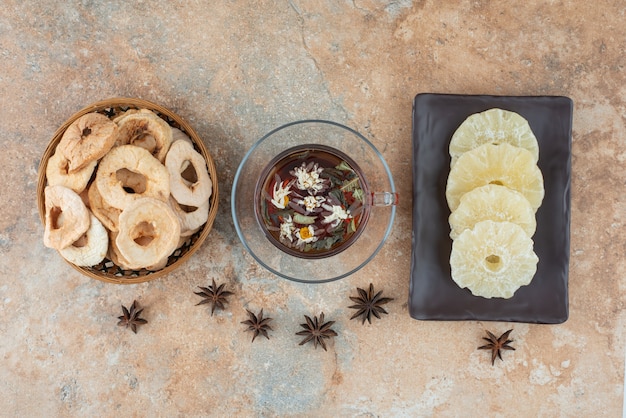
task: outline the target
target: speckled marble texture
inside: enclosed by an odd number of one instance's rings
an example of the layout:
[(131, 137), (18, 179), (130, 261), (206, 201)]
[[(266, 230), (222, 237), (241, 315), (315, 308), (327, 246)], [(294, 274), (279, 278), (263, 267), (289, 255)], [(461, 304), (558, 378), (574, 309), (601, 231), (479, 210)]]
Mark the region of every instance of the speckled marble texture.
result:
[[(309, 1), (24, 1), (6, 0), (0, 12), (0, 102), (2, 197), (0, 201), (0, 416), (384, 416), (520, 416), (622, 416), (626, 311), (625, 221), (626, 97), (625, 7), (621, 1), (527, 1), (508, 6), (480, 0), (455, 2), (397, 0)], [(421, 322), (409, 318), (407, 306), (411, 243), (411, 103), (419, 92), (515, 95), (565, 95), (574, 99), (574, 115), (570, 287), (570, 319), (557, 326), (470, 322)], [(126, 286), (107, 284), (80, 275), (42, 243), (43, 230), (36, 208), (36, 185), (39, 160), (54, 131), (74, 112), (93, 101), (116, 96), (140, 97), (168, 107), (193, 124), (217, 162), (221, 194), (219, 215), (209, 239), (184, 267), (163, 278), (142, 284)], [(301, 118), (323, 118), (342, 122), (362, 132), (378, 147), (390, 165), (401, 197), (393, 233), (373, 262), (346, 280), (318, 286), (295, 284), (269, 274), (246, 253), (236, 235), (230, 213), (230, 186), (241, 158), (256, 139), (281, 124)], [(369, 325), (350, 320), (349, 296), (371, 282), (395, 300), (387, 305), (389, 314)], [(295, 333), (304, 317), (324, 311), (338, 333), (327, 352), (301, 345)], [(235, 293), (226, 312), (210, 313), (192, 292), (215, 278)], [(487, 353), (476, 350), (486, 329), (499, 333), (513, 327), (514, 348), (492, 367)], [(240, 322), (246, 319), (245, 309), (261, 309), (274, 318), (271, 340), (257, 339), (252, 345)], [(121, 304), (127, 305), (137, 298), (149, 322), (135, 335), (116, 326)]]

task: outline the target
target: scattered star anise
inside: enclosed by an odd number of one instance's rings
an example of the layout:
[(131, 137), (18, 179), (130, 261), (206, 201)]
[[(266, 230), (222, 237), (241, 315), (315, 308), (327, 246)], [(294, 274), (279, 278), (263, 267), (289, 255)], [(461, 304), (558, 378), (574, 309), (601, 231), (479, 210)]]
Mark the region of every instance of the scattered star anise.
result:
[(241, 321), (241, 323), (248, 326), (245, 331), (252, 331), (253, 333), (252, 342), (254, 342), (255, 338), (260, 334), (264, 336), (269, 340), (268, 330), (272, 330), (268, 323), (272, 321), (272, 318), (267, 317), (263, 319), (263, 309), (260, 310), (258, 316), (249, 310), (246, 309), (249, 319), (245, 321)]
[(382, 290), (375, 294), (373, 284), (370, 283), (368, 292), (361, 288), (357, 288), (359, 295), (358, 297), (350, 296), (350, 299), (357, 304), (349, 306), (349, 308), (358, 310), (355, 314), (351, 316), (351, 320), (360, 316), (362, 317), (362, 325), (367, 318), (369, 324), (371, 324), (371, 319), (372, 315), (379, 319), (381, 318), (380, 314), (386, 314), (388, 313), (381, 305), (385, 304), (393, 300), (393, 298), (381, 297), (383, 291)]
[(136, 300), (134, 300), (132, 306), (131, 304), (130, 310), (122, 305), (123, 315), (118, 317), (119, 321), (117, 324), (119, 326), (123, 326), (132, 330), (136, 335), (137, 331), (137, 326), (140, 325), (147, 324), (146, 320), (138, 317), (144, 309), (136, 309), (138, 308)]
[(491, 350), (492, 361), (492, 365), (494, 365), (496, 357), (500, 358), (502, 361), (501, 350), (514, 350), (516, 349), (508, 345), (514, 340), (508, 339), (509, 335), (512, 331), (512, 328), (500, 336), (499, 338), (489, 331), (486, 331), (488, 336), (482, 338), (488, 342), (488, 344), (478, 347), (478, 349), (486, 349)]
[(324, 313), (322, 312), (319, 317), (314, 316), (312, 320), (309, 316), (305, 315), (306, 323), (299, 325), (305, 329), (296, 333), (296, 335), (307, 336), (298, 345), (302, 345), (312, 340), (315, 349), (319, 343), (326, 352), (327, 348), (324, 340), (338, 335), (331, 327), (336, 321), (332, 321), (324, 322)]
[(217, 286), (215, 281), (216, 280), (212, 279), (212, 285), (205, 287), (198, 286), (201, 290), (201, 292), (193, 292), (196, 294), (205, 298), (195, 306), (200, 305), (208, 303), (211, 303), (211, 314), (212, 316), (216, 308), (224, 310), (225, 308), (225, 304), (228, 303), (227, 297), (233, 295), (233, 293), (229, 291), (224, 290), (225, 284), (221, 284)]

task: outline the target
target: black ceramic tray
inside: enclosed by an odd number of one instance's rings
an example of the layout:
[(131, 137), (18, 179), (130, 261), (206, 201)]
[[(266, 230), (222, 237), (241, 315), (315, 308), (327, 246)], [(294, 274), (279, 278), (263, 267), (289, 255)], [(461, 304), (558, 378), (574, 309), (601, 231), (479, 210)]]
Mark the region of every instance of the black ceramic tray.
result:
[[(570, 98), (555, 96), (521, 97), (433, 94), (420, 94), (415, 97), (413, 111), (413, 223), (411, 277), (409, 297), (410, 314), (413, 318), (423, 320), (481, 320), (555, 324), (565, 322), (568, 317), (568, 284), (570, 228), (571, 133), (573, 104)], [(449, 142), (455, 130), (469, 115), (496, 107), (516, 112), (527, 119), (539, 143), (539, 166), (544, 177), (545, 198), (536, 214), (537, 230), (533, 238), (539, 261), (536, 274), (529, 286), (522, 286), (511, 299), (488, 299), (471, 295), (469, 290), (458, 287), (451, 278), (449, 259), (452, 243), (448, 221), (450, 211), (446, 203), (445, 190), (450, 167)]]

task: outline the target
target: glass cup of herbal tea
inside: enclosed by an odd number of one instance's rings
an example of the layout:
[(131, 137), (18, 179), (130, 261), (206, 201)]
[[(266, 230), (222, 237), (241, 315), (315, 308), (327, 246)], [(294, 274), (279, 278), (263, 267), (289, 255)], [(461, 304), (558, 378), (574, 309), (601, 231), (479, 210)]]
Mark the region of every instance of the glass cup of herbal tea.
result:
[(389, 192), (370, 192), (364, 175), (357, 163), (344, 153), (334, 148), (320, 144), (304, 144), (285, 150), (273, 159), (262, 172), (256, 186), (254, 207), (257, 221), (271, 243), (292, 256), (304, 258), (321, 258), (333, 256), (344, 250), (354, 243), (366, 226), (372, 205), (392, 205), (397, 198)]
[(248, 152), (237, 170), (232, 192), (231, 209), (237, 233), (248, 252), (264, 267), (282, 277), (301, 282), (326, 282), (346, 277), (364, 266), (376, 255), (390, 233), (398, 200), (390, 170), (382, 156), (370, 141), (355, 130), (334, 122), (319, 120), (306, 120), (287, 124), (272, 131), (260, 139)]

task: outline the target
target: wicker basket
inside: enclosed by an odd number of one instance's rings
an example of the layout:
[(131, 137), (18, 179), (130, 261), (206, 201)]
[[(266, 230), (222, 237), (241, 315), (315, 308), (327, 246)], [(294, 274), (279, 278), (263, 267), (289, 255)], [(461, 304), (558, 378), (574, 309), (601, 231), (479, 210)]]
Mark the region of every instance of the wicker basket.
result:
[(141, 270), (124, 270), (107, 258), (100, 264), (92, 267), (81, 267), (68, 262), (73, 268), (90, 277), (106, 282), (120, 284), (131, 284), (144, 282), (158, 278), (174, 270), (187, 260), (197, 250), (207, 237), (211, 230), (217, 214), (219, 195), (216, 168), (213, 160), (202, 141), (190, 125), (171, 111), (161, 106), (144, 100), (132, 98), (113, 98), (94, 103), (84, 108), (73, 115), (55, 132), (42, 157), (38, 172), (37, 196), (39, 213), (42, 223), (45, 223), (44, 190), (47, 184), (46, 169), (49, 158), (54, 154), (55, 150), (65, 131), (74, 121), (86, 113), (97, 112), (113, 117), (129, 109), (150, 109), (171, 125), (185, 132), (192, 140), (197, 151), (205, 158), (209, 175), (213, 183), (213, 190), (210, 200), (210, 206), (208, 220), (200, 230), (188, 238), (188, 240), (170, 256), (167, 265), (163, 269), (155, 271)]

